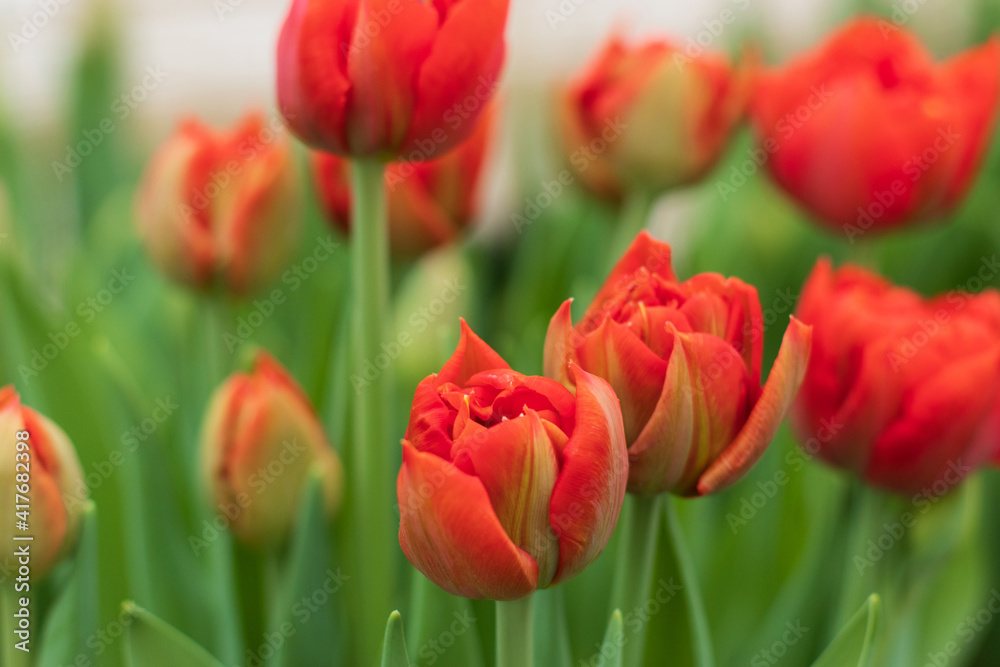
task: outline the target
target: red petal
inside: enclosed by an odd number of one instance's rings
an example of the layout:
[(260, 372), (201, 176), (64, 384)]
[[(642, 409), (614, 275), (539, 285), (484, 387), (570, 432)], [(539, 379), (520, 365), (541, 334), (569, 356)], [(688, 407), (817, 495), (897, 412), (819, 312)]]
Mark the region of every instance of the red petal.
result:
[(577, 388), (576, 427), (563, 450), (564, 463), (552, 495), (550, 506), (550, 524), (559, 538), (559, 568), (553, 583), (565, 582), (590, 564), (602, 551), (615, 527), (622, 507), (628, 479), (628, 456), (619, 402), (607, 382), (574, 366), (573, 373)]
[(571, 311), (572, 299), (568, 299), (559, 308), (550, 321), (544, 345), (544, 372), (546, 376), (555, 380), (568, 388), (572, 388), (572, 382), (569, 371), (569, 364), (576, 360), (575, 333), (573, 329)]
[(669, 245), (654, 239), (648, 232), (642, 231), (636, 237), (628, 249), (617, 263), (584, 315), (583, 321), (595, 320), (594, 325), (598, 325), (603, 317), (603, 311), (611, 301), (617, 297), (634, 282), (641, 282), (649, 279), (650, 274), (658, 276), (664, 280), (673, 282), (677, 280), (671, 266), (671, 250)]
[(461, 335), (459, 343), (451, 358), (446, 362), (437, 376), (438, 385), (449, 381), (461, 386), (465, 384), (471, 376), (483, 371), (498, 369), (510, 369), (509, 365), (490, 347), (479, 337), (473, 332), (464, 319), (460, 319)]
[(759, 399), (739, 434), (733, 442), (700, 478), (697, 489), (699, 494), (704, 495), (723, 489), (742, 477), (760, 457), (773, 438), (802, 383), (808, 364), (813, 329), (792, 317), (784, 336), (780, 350)]
[(454, 595), (477, 599), (511, 600), (523, 597), (536, 589), (539, 568), (532, 558), (510, 540), (493, 510), (486, 490), (480, 480), (459, 470), (453, 465), (432, 454), (420, 453), (404, 440), (403, 445), (403, 462), (397, 481), (397, 493), (401, 517), (399, 538), (402, 549), (411, 563), (434, 583)]

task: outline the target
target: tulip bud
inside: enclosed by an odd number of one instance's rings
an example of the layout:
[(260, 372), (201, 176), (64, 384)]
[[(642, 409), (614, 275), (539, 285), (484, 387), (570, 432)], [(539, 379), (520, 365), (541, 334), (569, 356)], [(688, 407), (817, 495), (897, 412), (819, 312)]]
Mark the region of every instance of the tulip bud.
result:
[(616, 37), (608, 43), (592, 64), (571, 82), (561, 97), (561, 126), (568, 158), (585, 184), (600, 195), (615, 198), (627, 190), (644, 190), (657, 193), (698, 180), (717, 163), (736, 125), (743, 116), (749, 92), (747, 70), (732, 68), (721, 55), (704, 54), (693, 57), (664, 40), (631, 47)]
[(247, 295), (271, 281), (288, 264), (299, 239), (298, 195), (288, 139), (278, 134), (282, 130), (265, 124), (261, 114), (248, 114), (233, 130), (216, 132), (194, 119), (183, 122), (174, 135), (161, 146), (149, 164), (137, 200), (137, 215), (140, 233), (154, 263), (172, 279), (194, 288), (209, 288), (218, 282), (235, 295)]
[[(0, 569), (6, 574), (16, 570), (19, 563), (14, 550), (23, 545), (28, 545), (31, 553), (30, 566), (32, 577), (41, 579), (75, 544), (86, 493), (82, 470), (74, 448), (67, 435), (50, 420), (22, 404), (12, 385), (0, 389), (0, 489), (4, 499), (0, 525)], [(32, 536), (32, 541), (14, 541), (17, 536)], [(27, 503), (16, 497), (16, 493), (27, 498)]]
[(972, 470), (1000, 456), (1000, 293), (992, 289), (976, 295), (956, 291), (930, 299), (891, 284), (874, 274), (852, 265), (833, 270), (828, 260), (819, 260), (804, 288), (797, 314), (814, 328), (813, 352), (803, 386), (795, 407), (796, 426), (805, 450), (833, 464), (851, 470), (871, 484), (906, 494), (926, 492), (936, 497), (953, 488)]
[(768, 156), (767, 165), (774, 179), (820, 222), (853, 240), (871, 229), (884, 230), (917, 221), (946, 215), (956, 207), (971, 183), (989, 141), (1000, 97), (1000, 37), (939, 64), (907, 30), (876, 18), (866, 17), (849, 22), (819, 47), (782, 68), (760, 73), (750, 113), (759, 142)]
[(342, 156), (393, 158), (418, 161), (439, 156), (469, 136), (477, 118), (494, 92), (505, 53), (504, 32), (509, 0), (455, 0), (445, 3), (416, 0), (376, 0), (360, 3), (343, 0), (294, 0), (279, 37), (277, 87), (279, 105), (289, 126), (309, 146)]
[(574, 364), (608, 381), (620, 399), (629, 454), (629, 491), (643, 496), (667, 492), (683, 495), (705, 495), (737, 481), (761, 456), (777, 430), (802, 381), (810, 349), (811, 329), (792, 318), (767, 383), (760, 387), (764, 324), (756, 289), (738, 279), (705, 273), (680, 283), (672, 271), (670, 247), (642, 231), (622, 257), (580, 321), (574, 328), (567, 300), (550, 322), (545, 345), (545, 374), (571, 387), (575, 382), (570, 370)]
[(572, 578), (594, 560), (605, 546), (621, 512), (627, 477), (627, 457), (618, 402), (607, 383), (575, 367), (572, 371), (577, 387), (576, 397), (554, 380), (516, 373), (463, 322), (459, 348), (439, 372), (418, 384), (403, 445), (403, 463), (397, 480), (401, 547), (412, 564), (432, 581), (450, 593), (471, 598), (513, 600)]
[[(424, 162), (399, 162), (388, 165), (385, 176), (388, 207), (390, 246), (393, 255), (399, 258), (410, 258), (418, 256), (435, 247), (454, 241), (473, 220), (477, 208), (476, 195), (492, 122), (492, 113), (488, 110), (479, 121), (473, 134), (455, 149), (440, 158)], [(351, 206), (350, 166), (348, 160), (329, 153), (316, 152), (313, 156), (315, 179), (328, 219), (345, 234), (350, 232)]]
[(296, 519), (302, 494), (310, 469), (320, 470), (326, 510), (332, 515), (341, 500), (343, 479), (341, 464), (326, 438), (316, 415), (302, 389), (274, 359), (264, 352), (259, 352), (250, 374), (235, 373), (215, 393), (209, 406), (202, 437), (203, 470), (210, 495), (220, 516), (225, 518), (238, 538), (251, 545), (266, 548), (277, 546), (287, 537)]

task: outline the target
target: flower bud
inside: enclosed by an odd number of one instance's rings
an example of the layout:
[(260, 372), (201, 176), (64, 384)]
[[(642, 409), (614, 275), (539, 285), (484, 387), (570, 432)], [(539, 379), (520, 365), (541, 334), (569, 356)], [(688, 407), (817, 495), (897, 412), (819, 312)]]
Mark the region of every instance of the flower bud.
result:
[(575, 367), (576, 396), (553, 380), (516, 373), (463, 322), (459, 347), (440, 371), (418, 384), (403, 445), (403, 462), (397, 481), (401, 547), (411, 563), (432, 581), (450, 593), (471, 598), (511, 600), (570, 579), (592, 562), (608, 542), (621, 510), (627, 478), (627, 456), (618, 400), (606, 382)]
[(718, 491), (742, 477), (761, 456), (775, 434), (802, 381), (810, 351), (811, 329), (795, 319), (791, 320), (767, 382), (760, 387), (764, 323), (756, 289), (738, 279), (707, 273), (680, 282), (672, 272), (670, 247), (642, 231), (622, 257), (580, 321), (574, 328), (567, 300), (550, 322), (545, 345), (545, 374), (573, 387), (572, 366), (576, 365), (609, 381), (621, 402), (629, 459), (629, 491), (643, 496), (669, 492), (681, 495), (702, 495)]
[(250, 113), (229, 131), (215, 131), (195, 119), (186, 120), (158, 150), (147, 168), (137, 200), (136, 212), (140, 234), (154, 263), (174, 281), (204, 290), (219, 283), (235, 295), (246, 295), (265, 285), (286, 267), (298, 243), (300, 230), (299, 199), (289, 144), (281, 126), (266, 125), (262, 114)]
[(742, 119), (750, 91), (746, 68), (733, 69), (723, 56), (711, 54), (688, 55), (681, 49), (663, 40), (632, 46), (615, 37), (604, 48), (592, 64), (570, 83), (562, 96), (560, 124), (570, 162), (587, 185), (599, 195), (614, 198), (631, 189), (657, 193), (698, 180), (714, 166), (724, 150), (734, 127)]
[[(396, 258), (413, 258), (433, 248), (456, 240), (473, 220), (477, 212), (477, 192), (492, 123), (492, 113), (488, 110), (479, 121), (473, 134), (456, 148), (440, 158), (423, 162), (396, 162), (387, 166), (385, 177), (388, 206), (390, 249)], [(344, 233), (349, 233), (351, 217), (350, 163), (347, 159), (329, 153), (315, 152), (313, 158), (315, 179), (328, 219)]]
[(344, 156), (371, 157), (417, 161), (438, 157), (469, 136), (477, 118), (495, 91), (505, 51), (504, 33), (509, 0), (451, 0), (447, 2), (426, 2), (422, 0), (374, 0), (362, 3), (345, 0), (294, 0), (279, 37), (277, 72), (277, 100), (289, 126), (302, 141), (316, 149)]
[(340, 461), (326, 439), (321, 425), (303, 390), (272, 357), (263, 351), (257, 354), (251, 373), (235, 373), (215, 393), (211, 400), (202, 435), (203, 469), (209, 493), (218, 514), (225, 519), (238, 538), (251, 545), (266, 548), (278, 546), (287, 537), (296, 519), (302, 494), (311, 468), (320, 471), (326, 510), (332, 515), (338, 506), (342, 495), (343, 474)]
[[(0, 389), (0, 489), (4, 499), (0, 525), (0, 570), (10, 573), (19, 567), (14, 551), (22, 545), (30, 545), (32, 578), (42, 578), (75, 544), (86, 494), (82, 470), (74, 448), (67, 435), (49, 419), (22, 404), (12, 385)], [(14, 541), (17, 536), (32, 536), (32, 541)], [(26, 504), (23, 509), (15, 505)]]

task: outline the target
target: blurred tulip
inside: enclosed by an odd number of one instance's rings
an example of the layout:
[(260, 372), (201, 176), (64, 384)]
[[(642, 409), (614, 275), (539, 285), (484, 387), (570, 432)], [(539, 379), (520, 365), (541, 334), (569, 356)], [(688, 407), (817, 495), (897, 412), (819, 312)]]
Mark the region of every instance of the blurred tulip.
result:
[(707, 54), (692, 58), (670, 42), (654, 41), (630, 47), (616, 36), (604, 48), (598, 56), (567, 88), (562, 95), (560, 125), (571, 164), (587, 186), (602, 196), (616, 198), (627, 190), (639, 189), (656, 193), (697, 181), (717, 163), (735, 126), (743, 116), (749, 92), (746, 69), (733, 69), (722, 55)]
[[(429, 161), (392, 163), (387, 167), (385, 177), (387, 187), (391, 251), (393, 255), (402, 258), (415, 257), (434, 247), (454, 241), (476, 215), (476, 195), (492, 122), (492, 113), (488, 110), (477, 123), (476, 129), (468, 139), (443, 157)], [(345, 234), (350, 231), (351, 201), (350, 165), (348, 160), (328, 153), (315, 152), (312, 159), (316, 182), (328, 219)]]
[(403, 551), (416, 568), (447, 592), (470, 598), (513, 600), (572, 578), (596, 558), (606, 544), (616, 524), (624, 498), (627, 475), (627, 457), (618, 402), (607, 383), (577, 368), (571, 369), (577, 388), (576, 396), (551, 379), (520, 375), (509, 366), (462, 322), (462, 337), (454, 354), (438, 374), (429, 376), (417, 386), (403, 449), (403, 463), (396, 483), (401, 517), (399, 538)]
[(476, 119), (495, 91), (505, 52), (504, 33), (509, 0), (374, 0), (365, 4), (343, 0), (294, 0), (279, 37), (277, 86), (279, 105), (291, 129), (308, 145), (327, 152), (354, 157), (404, 158), (414, 162), (439, 156), (465, 139), (472, 132)]
[(244, 542), (261, 547), (278, 546), (289, 533), (297, 516), (302, 493), (310, 468), (321, 471), (326, 510), (331, 514), (337, 509), (342, 495), (343, 477), (341, 464), (326, 438), (319, 420), (301, 388), (271, 356), (261, 351), (256, 357), (252, 373), (235, 373), (215, 392), (209, 407), (202, 437), (204, 472), (209, 491), (219, 513), (227, 518), (234, 533)]
[(931, 488), (936, 496), (959, 482), (968, 472), (1000, 454), (1000, 295), (994, 289), (975, 295), (956, 291), (928, 300), (907, 289), (895, 286), (862, 268), (846, 266), (834, 271), (826, 259), (819, 261), (804, 288), (797, 313), (814, 328), (814, 344), (806, 378), (794, 411), (797, 429), (807, 450), (838, 466), (848, 468), (872, 484), (902, 493), (915, 493)]
[(234, 294), (245, 295), (266, 284), (285, 268), (299, 240), (298, 190), (295, 179), (289, 143), (281, 127), (266, 126), (262, 114), (250, 113), (229, 131), (216, 132), (194, 118), (183, 122), (173, 136), (162, 145), (149, 164), (137, 200), (137, 215), (141, 236), (155, 264), (175, 281), (197, 288), (208, 288), (218, 282)]
[(570, 314), (571, 301), (566, 301), (551, 320), (545, 344), (545, 374), (570, 387), (575, 383), (568, 370), (575, 364), (609, 382), (620, 400), (629, 452), (629, 491), (643, 496), (669, 492), (681, 495), (704, 495), (728, 486), (749, 470), (770, 443), (802, 381), (810, 349), (811, 329), (792, 317), (767, 384), (760, 386), (764, 324), (756, 289), (740, 280), (706, 272), (679, 283), (672, 270), (670, 247), (642, 231), (622, 257), (575, 329)]
[[(30, 569), (33, 578), (42, 578), (75, 545), (86, 491), (82, 470), (74, 448), (67, 435), (50, 420), (22, 404), (12, 385), (0, 389), (0, 457), (0, 491), (4, 499), (4, 510), (0, 516), (0, 565), (7, 572), (18, 563), (15, 553), (20, 546), (29, 545), (31, 557)], [(15, 516), (15, 493), (28, 497), (25, 516)], [(14, 541), (14, 536), (33, 536), (33, 541)], [(15, 522), (25, 521), (27, 528), (18, 528)], [(26, 431), (26, 440), (17, 436)]]
[(1000, 96), (1000, 38), (938, 64), (913, 36), (888, 21), (862, 17), (847, 24), (817, 49), (782, 68), (761, 74), (751, 107), (752, 120), (769, 168), (776, 181), (823, 224), (845, 233), (850, 240), (870, 229), (885, 230), (923, 219), (944, 216), (956, 207), (971, 183), (989, 141)]

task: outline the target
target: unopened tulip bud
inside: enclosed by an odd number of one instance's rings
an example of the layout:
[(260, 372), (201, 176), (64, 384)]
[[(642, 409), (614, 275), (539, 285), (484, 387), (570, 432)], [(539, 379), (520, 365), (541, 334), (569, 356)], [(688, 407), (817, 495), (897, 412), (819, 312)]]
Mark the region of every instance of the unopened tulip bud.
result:
[(202, 450), (206, 483), (217, 513), (225, 519), (237, 537), (249, 544), (265, 548), (278, 546), (287, 537), (295, 521), (310, 468), (320, 472), (326, 509), (331, 515), (338, 507), (342, 492), (342, 468), (307, 397), (299, 386), (273, 358), (261, 351), (251, 372), (234, 374), (215, 393), (210, 403), (202, 436)]
[(204, 290), (219, 284), (235, 295), (246, 295), (267, 284), (288, 265), (300, 234), (299, 198), (288, 140), (279, 122), (266, 123), (262, 115), (250, 113), (229, 131), (216, 131), (193, 119), (184, 122), (153, 156), (144, 176), (136, 207), (140, 234), (154, 263), (174, 281)]
[[(0, 523), (0, 572), (9, 574), (18, 570), (17, 549), (27, 544), (30, 550), (30, 574), (32, 578), (41, 578), (75, 545), (86, 494), (81, 467), (72, 443), (63, 431), (46, 417), (23, 405), (13, 386), (0, 388), (0, 492), (4, 499)], [(30, 542), (15, 538), (31, 536)]]

